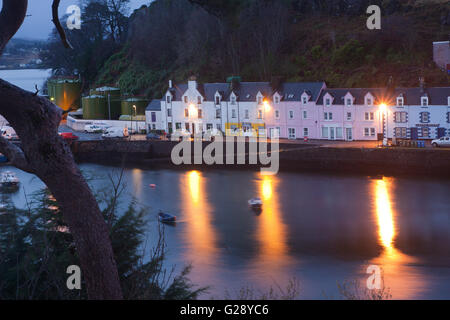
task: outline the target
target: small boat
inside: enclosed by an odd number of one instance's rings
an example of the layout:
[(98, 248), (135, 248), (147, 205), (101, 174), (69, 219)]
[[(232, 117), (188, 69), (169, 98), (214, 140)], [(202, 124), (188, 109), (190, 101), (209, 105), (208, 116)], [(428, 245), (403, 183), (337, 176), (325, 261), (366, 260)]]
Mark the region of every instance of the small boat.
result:
[(149, 187), (154, 189), (155, 187), (156, 189), (156, 184), (150, 184)]
[(253, 198), (249, 200), (248, 199), (248, 204), (253, 208), (261, 208), (263, 204), (261, 199), (259, 198)]
[(171, 215), (167, 213), (159, 212), (158, 217), (160, 222), (167, 223), (175, 223), (176, 221), (176, 216)]
[(14, 173), (10, 171), (5, 171), (4, 173), (3, 171), (0, 177), (0, 187), (10, 190), (14, 190), (19, 188), (20, 181)]

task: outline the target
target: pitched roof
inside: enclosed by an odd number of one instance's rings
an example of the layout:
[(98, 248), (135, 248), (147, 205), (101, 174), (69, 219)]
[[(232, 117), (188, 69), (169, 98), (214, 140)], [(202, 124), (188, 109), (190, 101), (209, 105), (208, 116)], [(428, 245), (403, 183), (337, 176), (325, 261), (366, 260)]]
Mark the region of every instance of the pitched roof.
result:
[(422, 90), (418, 87), (414, 88), (396, 88), (394, 94), (395, 95), (394, 99), (402, 94), (404, 98), (404, 105), (421, 105), (421, 97), (425, 95), (429, 98), (428, 105), (448, 105), (448, 97), (450, 97), (450, 87), (426, 87)]
[(386, 101), (387, 94), (386, 89), (378, 88), (337, 88), (335, 89), (324, 89), (321, 93), (319, 98), (317, 102), (318, 105), (324, 105), (323, 101), (324, 97), (327, 93), (331, 95), (333, 99), (332, 105), (344, 105), (345, 103), (344, 99), (348, 92), (355, 98), (353, 104), (360, 105), (366, 104), (365, 103), (364, 99), (368, 92), (374, 96), (375, 100), (373, 103), (378, 104), (382, 101)]
[[(306, 91), (311, 96), (311, 100), (315, 101), (318, 97), (321, 89), (324, 85), (324, 82), (297, 82), (293, 83), (283, 83), (277, 91), (281, 95), (282, 100), (291, 101), (300, 101), (301, 95)], [(269, 82), (240, 82), (236, 88), (233, 91), (238, 97), (238, 101), (256, 101), (256, 97), (259, 91), (262, 93), (264, 97), (270, 99), (275, 92), (272, 88)], [(229, 83), (205, 83), (203, 84), (198, 84), (197, 89), (203, 96), (206, 101), (214, 101), (215, 93), (218, 92), (222, 95), (222, 100), (228, 101), (232, 90)], [(168, 90), (172, 93), (174, 101), (181, 101), (182, 96), (188, 88), (187, 84), (179, 84)]]
[(161, 100), (159, 100), (155, 99), (150, 102), (146, 108), (146, 111), (161, 111)]

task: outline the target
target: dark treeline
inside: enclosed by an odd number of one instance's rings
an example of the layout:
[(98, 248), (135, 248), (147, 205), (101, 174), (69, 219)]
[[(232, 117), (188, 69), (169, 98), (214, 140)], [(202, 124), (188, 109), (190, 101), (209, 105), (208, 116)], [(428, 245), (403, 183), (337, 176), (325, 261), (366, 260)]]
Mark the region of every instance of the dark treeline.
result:
[[(449, 85), (449, 77), (435, 66), (432, 59), (432, 41), (447, 40), (450, 33), (450, 5), (447, 1), (437, 0), (422, 1), (404, 0), (229, 0), (156, 0), (134, 12), (128, 19), (121, 19), (121, 34), (111, 30), (110, 17), (125, 17), (126, 10), (113, 14), (114, 8), (106, 6), (109, 0), (87, 2), (84, 8), (82, 31), (70, 31), (69, 36), (78, 49), (68, 54), (57, 42), (53, 45), (48, 61), (52, 67), (63, 67), (70, 71), (79, 70), (86, 82), (86, 88), (95, 84), (119, 84), (125, 92), (158, 97), (165, 88), (169, 78), (178, 81), (185, 81), (189, 75), (197, 75), (200, 81), (224, 81), (227, 76), (240, 75), (246, 81), (268, 81), (275, 76), (280, 76), (289, 81), (306, 81), (325, 80), (330, 87), (384, 86), (391, 75), (398, 85), (412, 86), (417, 85), (419, 76), (424, 76), (429, 85)], [(374, 31), (366, 29), (366, 8), (373, 3), (382, 7), (382, 29)], [(124, 4), (124, 10), (128, 1), (118, 1)]]

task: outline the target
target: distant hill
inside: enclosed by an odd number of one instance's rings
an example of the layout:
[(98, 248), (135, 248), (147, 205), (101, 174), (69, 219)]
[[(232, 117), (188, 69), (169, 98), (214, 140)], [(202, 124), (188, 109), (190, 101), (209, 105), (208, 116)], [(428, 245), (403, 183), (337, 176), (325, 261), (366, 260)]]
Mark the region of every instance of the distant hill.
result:
[(5, 48), (3, 53), (0, 59), (0, 69), (31, 68), (36, 68), (41, 67), (42, 62), (40, 56), (45, 47), (46, 43), (45, 41), (37, 40), (20, 39), (12, 38)]
[[(158, 97), (167, 85), (167, 80), (186, 81), (187, 77), (194, 74), (202, 81), (224, 81), (228, 75), (239, 75), (246, 81), (268, 81), (275, 76), (280, 76), (288, 81), (306, 81), (325, 80), (330, 87), (373, 87), (384, 86), (391, 75), (398, 86), (417, 86), (419, 76), (424, 76), (428, 85), (450, 86), (450, 77), (435, 66), (432, 59), (432, 42), (446, 40), (450, 38), (450, 2), (439, 0), (328, 0), (282, 0), (278, 1), (236, 0), (174, 0), (170, 1), (156, 0), (150, 6), (136, 10), (130, 18), (127, 44), (123, 46), (104, 63), (96, 78), (97, 84), (118, 83), (126, 91), (132, 93), (144, 93), (151, 97)], [(382, 29), (373, 31), (366, 28), (366, 7), (371, 4), (379, 4), (382, 9)]]

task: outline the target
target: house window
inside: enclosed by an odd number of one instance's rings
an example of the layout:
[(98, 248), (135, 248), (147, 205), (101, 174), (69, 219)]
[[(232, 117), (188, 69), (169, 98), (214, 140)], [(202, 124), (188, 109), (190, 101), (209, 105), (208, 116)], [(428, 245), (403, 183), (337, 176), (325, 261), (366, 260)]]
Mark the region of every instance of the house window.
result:
[(398, 127), (394, 128), (394, 134), (396, 138), (406, 138), (407, 136), (407, 128), (405, 127)]
[(187, 103), (188, 103), (188, 97), (186, 96), (184, 96), (184, 102)]
[(173, 109), (169, 108), (167, 110), (167, 116), (170, 117), (172, 116), (172, 111), (171, 110)]
[(245, 119), (249, 119), (249, 110), (247, 109), (246, 108), (244, 114), (245, 112)]
[(294, 111), (293, 110), (289, 110), (289, 119), (293, 119), (294, 117)]
[(200, 96), (198, 96), (197, 99), (197, 104), (201, 104), (202, 102), (202, 100)]
[(367, 98), (366, 103), (367, 106), (372, 106), (373, 102), (371, 98)]
[(305, 106), (307, 103), (307, 99), (308, 101), (307, 97), (302, 97), (302, 102)]
[(336, 130), (336, 138), (338, 139), (342, 139), (343, 135), (343, 129), (341, 127), (337, 127)]
[(236, 110), (234, 109), (232, 109), (232, 118), (236, 118)]
[(189, 123), (185, 123), (185, 130), (189, 132), (190, 131), (190, 127)]
[(421, 105), (424, 106), (428, 106), (428, 97), (421, 97)]
[(258, 110), (258, 119), (262, 119), (262, 110)]
[(448, 106), (450, 106), (450, 95), (448, 98)]
[(274, 98), (276, 104), (280, 103), (279, 102), (279, 97), (277, 96), (275, 96), (275, 100)]
[(278, 119), (279, 119), (279, 110), (275, 110), (275, 118)]
[(365, 120), (368, 121), (373, 121), (374, 119), (374, 113), (372, 112), (365, 112)]
[(333, 119), (332, 114), (331, 112), (325, 112), (324, 115), (324, 120), (331, 120)]
[(428, 128), (422, 128), (422, 137), (425, 138), (429, 138), (430, 136), (430, 129)]
[(167, 103), (171, 103), (171, 96), (169, 95), (167, 95), (166, 99)]
[(189, 117), (189, 111), (186, 107), (186, 109), (184, 109), (184, 113), (186, 118)]
[(407, 112), (395, 112), (394, 115), (394, 122), (399, 123), (406, 123), (407, 121)]
[(222, 110), (218, 109), (216, 111), (216, 119), (220, 119), (221, 117), (221, 111)]
[(331, 99), (328, 98), (324, 101), (326, 101), (326, 106), (330, 106), (331, 104)]
[(327, 138), (328, 140), (328, 127), (322, 127), (322, 133), (321, 131), (322, 135), (322, 138)]
[(305, 109), (303, 112), (303, 119), (307, 119), (307, 112)]
[(156, 122), (156, 112), (151, 112), (151, 122)]
[(447, 112), (447, 123), (450, 123), (450, 112)]
[(375, 128), (371, 127), (373, 128), (370, 128), (370, 134), (371, 136), (375, 136)]
[(347, 120), (350, 120), (348, 121), (352, 120), (352, 113), (351, 112), (347, 112)]
[(172, 122), (168, 122), (168, 132), (171, 133), (172, 133)]
[(303, 129), (304, 133), (303, 131), (304, 137), (310, 136), (309, 135), (309, 129), (307, 128), (305, 128)]
[(346, 104), (347, 106), (351, 106), (352, 104), (352, 99), (348, 98), (347, 100), (346, 98)]
[(217, 130), (221, 131), (222, 129), (221, 124), (216, 124), (216, 126)]
[(156, 130), (156, 125), (154, 124), (152, 124), (152, 129), (155, 130)]
[(182, 124), (178, 122), (179, 123), (175, 123), (176, 130), (181, 130)]
[(364, 136), (369, 136), (369, 128), (364, 128)]
[(206, 130), (210, 130), (214, 127), (213, 126), (212, 124), (206, 124)]
[(258, 97), (257, 99), (257, 103), (260, 104), (262, 104), (262, 97)]
[(215, 98), (215, 104), (218, 105), (220, 104), (220, 98), (221, 97), (217, 96)]
[(202, 116), (202, 109), (198, 109), (198, 118), (200, 118), (201, 120)]
[(295, 128), (288, 128), (288, 138), (291, 139), (296, 139), (296, 132)]
[(420, 115), (420, 122), (423, 123), (429, 123), (430, 121), (430, 113), (428, 112), (421, 112)]
[(397, 100), (397, 106), (404, 106), (404, 98), (402, 97), (398, 97)]
[(236, 104), (236, 98), (237, 97), (233, 96), (231, 98), (231, 104), (234, 105)]

